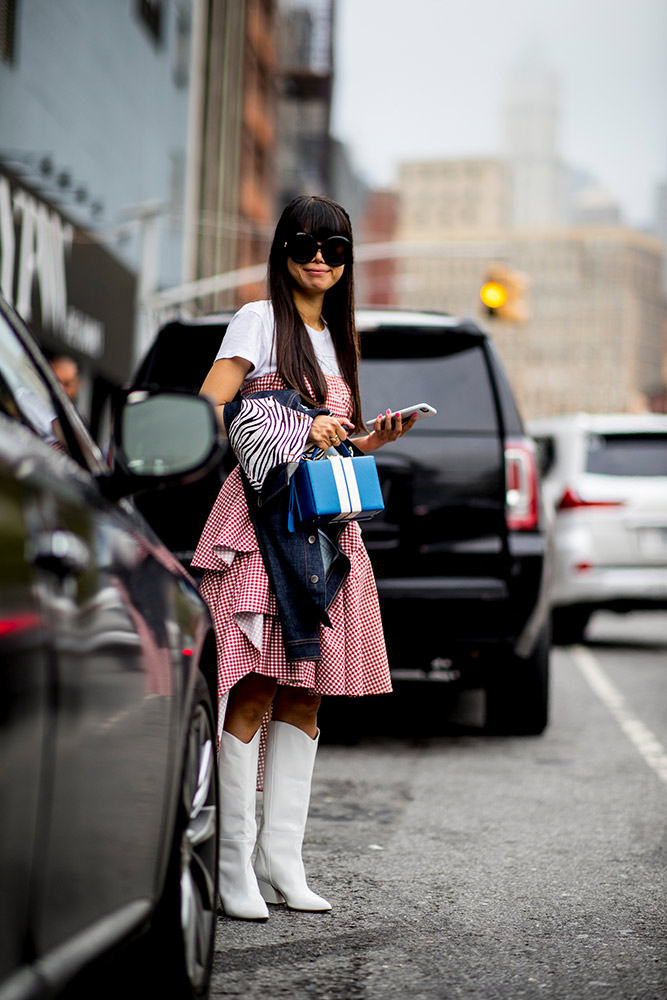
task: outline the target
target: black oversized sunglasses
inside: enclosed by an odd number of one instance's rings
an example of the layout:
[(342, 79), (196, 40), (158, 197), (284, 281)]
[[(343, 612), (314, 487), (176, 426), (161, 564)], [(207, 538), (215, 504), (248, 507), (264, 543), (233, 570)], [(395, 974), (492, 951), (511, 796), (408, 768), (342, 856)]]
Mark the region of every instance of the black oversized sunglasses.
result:
[(300, 232), (285, 241), (284, 248), (288, 257), (297, 263), (304, 264), (312, 261), (320, 249), (324, 262), (331, 267), (339, 267), (346, 263), (349, 259), (351, 248), (350, 240), (342, 236), (331, 236), (319, 243), (312, 235)]

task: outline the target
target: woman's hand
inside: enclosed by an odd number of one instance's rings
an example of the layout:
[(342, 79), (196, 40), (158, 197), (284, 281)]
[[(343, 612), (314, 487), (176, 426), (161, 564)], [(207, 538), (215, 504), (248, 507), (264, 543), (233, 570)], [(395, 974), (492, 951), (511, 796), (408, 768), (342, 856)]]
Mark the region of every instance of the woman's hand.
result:
[(388, 443), (396, 440), (401, 437), (411, 429), (417, 419), (416, 413), (404, 424), (399, 412), (392, 416), (392, 412), (388, 409), (385, 415), (380, 414), (375, 420), (372, 431), (367, 436), (354, 440), (355, 445), (365, 452), (376, 450)]
[(353, 429), (353, 424), (345, 418), (338, 419), (332, 416), (321, 415), (314, 418), (308, 439), (308, 443), (317, 445), (321, 449), (325, 450), (332, 446), (337, 446), (348, 437), (349, 430)]

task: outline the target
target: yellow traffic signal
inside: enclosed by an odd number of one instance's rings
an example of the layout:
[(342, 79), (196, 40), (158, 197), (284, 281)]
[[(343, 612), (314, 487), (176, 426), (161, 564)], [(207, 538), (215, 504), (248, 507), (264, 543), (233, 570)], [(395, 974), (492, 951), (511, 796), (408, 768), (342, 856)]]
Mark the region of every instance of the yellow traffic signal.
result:
[(487, 308), (493, 311), (504, 305), (507, 299), (507, 290), (505, 286), (499, 282), (495, 281), (487, 281), (483, 286), (480, 292), (480, 297)]
[(506, 266), (498, 264), (491, 267), (486, 275), (486, 279), (480, 291), (480, 297), (489, 316), (510, 322), (521, 322), (529, 318), (529, 312), (524, 298), (528, 285), (528, 279), (524, 274), (512, 270)]

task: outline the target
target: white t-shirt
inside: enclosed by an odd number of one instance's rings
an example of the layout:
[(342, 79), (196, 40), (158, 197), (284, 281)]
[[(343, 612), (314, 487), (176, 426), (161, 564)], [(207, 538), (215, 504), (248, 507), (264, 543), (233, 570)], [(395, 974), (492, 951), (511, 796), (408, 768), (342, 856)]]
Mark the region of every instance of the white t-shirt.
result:
[[(253, 366), (244, 380), (246, 382), (276, 371), (276, 363), (275, 352), (272, 348), (274, 325), (274, 315), (272, 303), (268, 299), (246, 304), (233, 316), (215, 360), (239, 357), (249, 361)], [(307, 331), (311, 338), (317, 359), (323, 374), (340, 375), (340, 371), (335, 350), (329, 330), (318, 331), (306, 326)]]

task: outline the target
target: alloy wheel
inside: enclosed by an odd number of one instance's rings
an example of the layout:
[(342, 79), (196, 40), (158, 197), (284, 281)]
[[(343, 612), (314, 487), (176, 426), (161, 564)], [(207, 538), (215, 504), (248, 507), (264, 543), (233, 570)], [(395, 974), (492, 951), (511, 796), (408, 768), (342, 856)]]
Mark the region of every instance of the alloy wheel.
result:
[(210, 716), (202, 704), (195, 707), (190, 727), (182, 790), (185, 821), (181, 842), (181, 921), (187, 976), (196, 989), (205, 980), (215, 917), (216, 893), (217, 831), (218, 826), (215, 745)]

